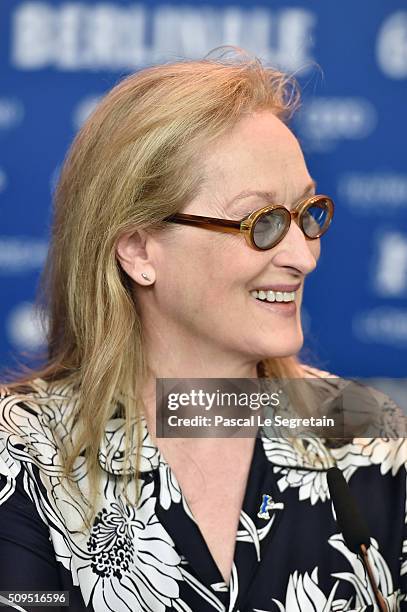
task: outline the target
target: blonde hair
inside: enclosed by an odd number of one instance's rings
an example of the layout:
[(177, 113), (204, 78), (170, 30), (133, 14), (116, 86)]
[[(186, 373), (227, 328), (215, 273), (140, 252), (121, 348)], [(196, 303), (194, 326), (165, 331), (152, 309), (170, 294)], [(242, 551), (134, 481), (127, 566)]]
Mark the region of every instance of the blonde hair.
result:
[[(126, 425), (126, 455), (132, 446), (132, 421), (141, 411), (141, 393), (147, 373), (141, 322), (131, 289), (131, 282), (118, 263), (115, 248), (118, 237), (129, 229), (144, 228), (154, 231), (171, 231), (164, 219), (178, 211), (197, 194), (204, 179), (200, 172), (199, 157), (202, 147), (230, 130), (244, 114), (267, 109), (283, 120), (289, 118), (299, 103), (298, 87), (292, 78), (238, 51), (230, 57), (210, 57), (197, 61), (183, 61), (150, 67), (124, 79), (105, 96), (78, 133), (65, 160), (55, 195), (54, 219), (50, 247), (40, 286), (39, 305), (47, 320), (48, 353), (44, 367), (30, 370), (7, 387), (17, 392), (26, 391), (36, 378), (72, 384), (79, 391), (75, 414), (71, 415), (79, 433), (73, 446), (64, 450), (64, 475), (69, 481), (76, 457), (83, 451), (87, 460), (90, 491), (90, 506), (94, 505), (99, 475), (98, 450), (105, 426), (120, 401)], [(259, 376), (297, 377), (301, 375), (300, 365), (295, 357), (265, 359), (259, 366)], [(136, 449), (141, 446), (139, 429)]]

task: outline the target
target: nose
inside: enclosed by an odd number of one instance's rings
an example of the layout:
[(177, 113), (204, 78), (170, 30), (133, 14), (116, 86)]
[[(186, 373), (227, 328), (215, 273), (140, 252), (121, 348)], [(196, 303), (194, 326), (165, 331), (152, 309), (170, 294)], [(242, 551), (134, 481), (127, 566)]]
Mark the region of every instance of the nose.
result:
[(276, 266), (296, 269), (304, 275), (306, 275), (313, 271), (316, 267), (320, 253), (320, 239), (308, 240), (296, 222), (292, 220), (289, 230), (281, 242), (273, 249), (273, 262)]

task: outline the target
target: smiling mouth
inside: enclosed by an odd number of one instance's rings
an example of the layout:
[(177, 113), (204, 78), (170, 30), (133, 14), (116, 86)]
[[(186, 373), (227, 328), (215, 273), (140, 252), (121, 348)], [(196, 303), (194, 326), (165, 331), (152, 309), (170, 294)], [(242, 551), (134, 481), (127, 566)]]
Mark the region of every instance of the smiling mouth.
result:
[(258, 290), (250, 291), (250, 295), (256, 299), (260, 301), (272, 303), (278, 302), (279, 303), (290, 303), (295, 302), (296, 296), (296, 291), (288, 292), (284, 292), (268, 290), (269, 291)]

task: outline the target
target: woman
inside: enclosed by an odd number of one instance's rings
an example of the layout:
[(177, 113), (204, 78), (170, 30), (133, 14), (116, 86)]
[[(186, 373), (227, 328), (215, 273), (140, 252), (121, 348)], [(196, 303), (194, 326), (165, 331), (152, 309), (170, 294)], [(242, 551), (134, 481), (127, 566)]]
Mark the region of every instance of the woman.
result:
[[(405, 445), (396, 440), (356, 440), (333, 449), (316, 438), (302, 444), (271, 436), (219, 438), (157, 438), (155, 431), (155, 384), (157, 378), (327, 377), (295, 358), (303, 343), (300, 314), (305, 277), (315, 269), (320, 255), (320, 237), (330, 224), (334, 206), (328, 196), (317, 196), (297, 140), (284, 122), (298, 103), (297, 88), (285, 75), (239, 55), (235, 60), (188, 61), (149, 68), (125, 79), (105, 97), (79, 133), (64, 164), (55, 199), (55, 214), (51, 246), (43, 278), (49, 322), (47, 366), (4, 388), (1, 406), (0, 590), (70, 591), (69, 609), (105, 611), (322, 610), (364, 610), (375, 600), (357, 555), (348, 551), (336, 525), (326, 483), (326, 469), (336, 464), (344, 471), (370, 525), (372, 562), (379, 587), (394, 610), (401, 600), (400, 560), (404, 527)], [(325, 387), (335, 389), (338, 383), (328, 377)]]

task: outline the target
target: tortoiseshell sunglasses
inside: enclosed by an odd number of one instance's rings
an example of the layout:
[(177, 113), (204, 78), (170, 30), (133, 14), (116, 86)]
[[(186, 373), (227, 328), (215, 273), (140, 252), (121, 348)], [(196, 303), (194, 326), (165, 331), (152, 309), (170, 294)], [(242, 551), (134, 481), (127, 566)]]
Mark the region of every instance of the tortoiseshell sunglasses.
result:
[(312, 240), (321, 237), (327, 230), (333, 217), (334, 205), (333, 200), (325, 195), (314, 195), (298, 203), (292, 211), (281, 205), (270, 205), (254, 211), (239, 221), (203, 216), (179, 213), (167, 218), (166, 221), (175, 223), (191, 225), (215, 231), (230, 233), (242, 233), (245, 237), (247, 244), (254, 249), (262, 251), (270, 249), (277, 245), (288, 232), (292, 219), (294, 219), (307, 238)]

